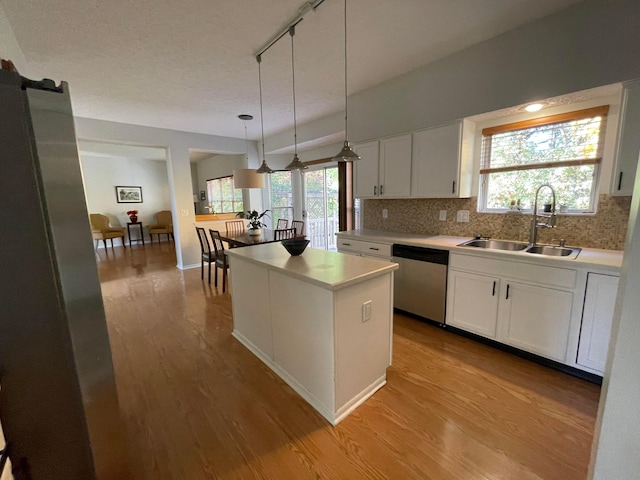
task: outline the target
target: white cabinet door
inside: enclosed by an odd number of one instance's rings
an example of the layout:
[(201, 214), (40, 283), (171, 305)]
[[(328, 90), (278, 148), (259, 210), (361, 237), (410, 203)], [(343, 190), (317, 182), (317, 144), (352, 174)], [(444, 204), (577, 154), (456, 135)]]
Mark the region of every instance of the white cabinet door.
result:
[(411, 162), (412, 148), (411, 146), (412, 138), (411, 134), (407, 134), (388, 138), (380, 140), (379, 196), (392, 198), (409, 197), (411, 192)]
[(502, 294), (501, 323), (502, 329), (499, 340), (505, 343), (542, 356), (561, 362), (565, 362), (573, 297), (573, 293), (514, 282), (505, 282)]
[(616, 165), (613, 177), (612, 195), (621, 196), (632, 196), (635, 176), (640, 150), (640, 137), (638, 133), (640, 129), (640, 81), (636, 80), (624, 84), (618, 132), (618, 143), (616, 155)]
[(379, 180), (379, 144), (377, 140), (370, 142), (354, 146), (354, 150), (361, 156), (361, 159), (354, 162), (354, 197), (361, 198), (372, 198), (378, 196)]
[(454, 326), (492, 339), (496, 339), (496, 331), (500, 285), (500, 278), (450, 270), (449, 272), (447, 304), (446, 324)]
[(619, 278), (615, 276), (589, 273), (583, 311), (577, 363), (604, 373), (610, 337)]
[(443, 198), (466, 197), (470, 196), (472, 179), (473, 124), (464, 125), (462, 121), (413, 133), (413, 152), (411, 196), (418, 198)]

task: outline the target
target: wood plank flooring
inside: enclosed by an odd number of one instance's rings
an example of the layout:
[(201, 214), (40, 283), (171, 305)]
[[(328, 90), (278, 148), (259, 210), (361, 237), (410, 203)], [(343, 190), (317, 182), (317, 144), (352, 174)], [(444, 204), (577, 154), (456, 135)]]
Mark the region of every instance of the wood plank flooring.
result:
[(182, 272), (176, 268), (172, 243), (102, 250), (97, 255), (121, 406), (125, 420), (135, 480), (270, 479), (382, 479), (485, 480), (506, 479), (583, 480), (586, 476), (600, 387), (401, 315), (394, 317), (393, 365), (388, 369), (388, 384), (334, 428), (232, 336), (231, 296), (217, 288), (201, 281), (199, 268)]

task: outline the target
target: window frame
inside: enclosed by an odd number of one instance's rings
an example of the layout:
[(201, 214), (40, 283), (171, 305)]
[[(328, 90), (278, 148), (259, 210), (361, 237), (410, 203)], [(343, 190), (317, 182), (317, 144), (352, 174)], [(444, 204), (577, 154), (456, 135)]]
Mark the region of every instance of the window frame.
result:
[[(479, 176), (478, 211), (482, 213), (508, 213), (512, 211), (506, 206), (502, 208), (491, 208), (487, 206), (488, 188), (489, 175), (493, 173), (521, 171), (528, 170), (537, 170), (585, 165), (593, 165), (594, 168), (590, 199), (590, 206), (587, 210), (581, 209), (571, 209), (561, 213), (573, 215), (591, 215), (596, 214), (599, 194), (604, 146), (609, 105), (595, 107), (505, 124), (495, 126), (482, 129), (482, 140)], [(583, 119), (598, 117), (602, 117), (599, 133), (596, 156), (592, 158), (582, 158), (549, 162), (503, 167), (491, 167), (491, 139), (494, 134), (523, 130), (542, 126), (566, 123)], [(521, 210), (525, 212), (532, 212), (533, 206)]]
[[(293, 178), (292, 171), (286, 170), (277, 170), (269, 175), (268, 182), (269, 203), (272, 215), (272, 221), (273, 225), (276, 225), (278, 218), (286, 218), (290, 222), (295, 219), (294, 212), (295, 201), (294, 197)], [(273, 174), (289, 174), (289, 181), (291, 189), (291, 195), (290, 193), (291, 203), (289, 206), (274, 206), (273, 199), (273, 186), (272, 182)], [(277, 214), (283, 210), (287, 211), (291, 216), (282, 216)]]
[[(241, 189), (236, 189), (234, 183), (233, 175), (227, 175), (219, 177), (206, 180), (207, 198), (208, 207), (211, 208), (214, 202), (220, 203), (220, 210), (214, 208), (212, 213), (221, 214), (230, 214), (242, 212), (244, 211), (244, 202)], [(221, 196), (223, 191), (222, 181), (226, 179), (231, 179), (231, 184), (233, 195), (232, 199), (225, 199), (223, 195), (218, 199), (213, 199), (213, 186), (210, 182), (220, 181), (220, 188)], [(223, 211), (223, 204), (231, 202), (232, 207), (232, 211)], [(239, 199), (237, 198), (238, 194), (235, 191), (240, 190)], [(237, 209), (238, 204), (242, 207)]]

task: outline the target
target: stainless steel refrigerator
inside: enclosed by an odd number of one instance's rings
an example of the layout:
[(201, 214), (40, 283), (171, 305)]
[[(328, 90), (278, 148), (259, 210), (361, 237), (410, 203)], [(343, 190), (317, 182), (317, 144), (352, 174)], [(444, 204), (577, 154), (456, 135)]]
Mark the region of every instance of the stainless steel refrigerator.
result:
[(86, 206), (68, 85), (64, 82), (57, 86), (51, 81), (31, 81), (14, 72), (0, 69), (0, 417), (16, 479), (57, 480), (128, 479), (129, 475), (107, 328)]

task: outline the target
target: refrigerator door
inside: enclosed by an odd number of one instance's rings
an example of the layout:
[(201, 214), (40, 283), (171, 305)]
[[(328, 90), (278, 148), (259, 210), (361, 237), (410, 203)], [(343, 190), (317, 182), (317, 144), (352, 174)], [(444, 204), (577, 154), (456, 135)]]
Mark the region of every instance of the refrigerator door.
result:
[(21, 87), (21, 77), (16, 73), (0, 71), (0, 157), (2, 164), (0, 231), (0, 385), (0, 415), (6, 439), (11, 445), (10, 453), (16, 478), (59, 480), (129, 479), (107, 328), (86, 206), (69, 93), (65, 82), (59, 92)]

